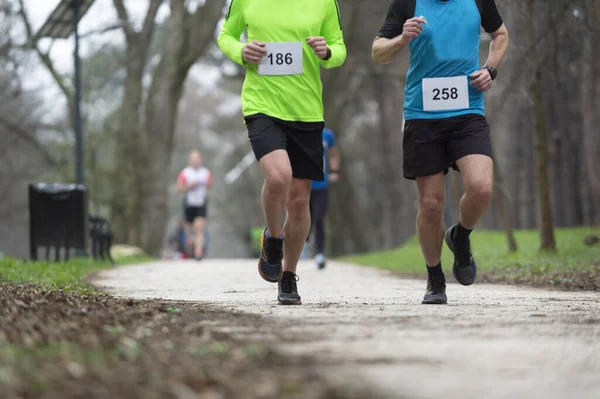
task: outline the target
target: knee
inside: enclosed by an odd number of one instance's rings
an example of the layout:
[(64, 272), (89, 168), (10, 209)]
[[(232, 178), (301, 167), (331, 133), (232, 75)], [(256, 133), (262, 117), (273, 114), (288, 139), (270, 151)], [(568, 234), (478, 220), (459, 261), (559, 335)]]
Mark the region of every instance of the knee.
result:
[(277, 170), (272, 170), (265, 173), (265, 179), (268, 190), (272, 192), (279, 193), (283, 193), (287, 191), (289, 187), (290, 183), (292, 179), (291, 173), (285, 171)]
[(475, 199), (479, 202), (483, 203), (487, 203), (491, 200), (492, 194), (492, 179), (481, 179), (476, 181), (468, 183), (466, 186), (466, 192), (470, 197)]
[(309, 208), (310, 197), (310, 193), (305, 193), (298, 191), (292, 191), (289, 196), (287, 205), (287, 209), (288, 213), (297, 216), (306, 216), (310, 215)]
[(443, 212), (445, 198), (443, 193), (430, 193), (425, 195), (420, 199), (419, 204), (419, 214), (426, 216), (440, 216)]

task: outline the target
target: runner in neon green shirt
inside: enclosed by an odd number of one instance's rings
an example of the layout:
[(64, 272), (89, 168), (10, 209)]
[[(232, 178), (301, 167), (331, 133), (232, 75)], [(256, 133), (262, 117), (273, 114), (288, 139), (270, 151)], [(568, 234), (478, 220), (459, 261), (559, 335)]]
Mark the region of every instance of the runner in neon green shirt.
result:
[[(287, 121), (313, 122), (323, 122), (322, 84), (320, 77), (320, 66), (331, 68), (341, 66), (346, 58), (346, 48), (343, 40), (337, 0), (297, 0), (291, 1), (269, 0), (233, 0), (218, 40), (219, 47), (231, 60), (239, 64), (248, 66), (242, 93), (243, 115), (262, 113)], [(273, 42), (302, 42), (302, 74), (265, 77), (258, 74), (258, 66), (245, 62), (242, 58), (242, 53), (245, 43), (240, 42), (240, 38), (247, 26), (248, 41)], [(332, 55), (328, 60), (318, 59), (306, 38), (324, 36)]]
[[(262, 193), (262, 202), (267, 226), (262, 235), (262, 246), (258, 266), (259, 273), (266, 281), (279, 283), (278, 301), (283, 304), (302, 304), (297, 289), (296, 267), (310, 227), (309, 200), (312, 181), (324, 181), (322, 133), (324, 126), (323, 117), (322, 84), (320, 77), (320, 67), (331, 68), (341, 66), (347, 57), (343, 39), (338, 0), (232, 0), (224, 25), (218, 39), (219, 48), (233, 61), (247, 68), (242, 94), (242, 109), (253, 150), (265, 177)], [(247, 29), (248, 43), (240, 42), (240, 36)], [(286, 221), (282, 229), (280, 221), (283, 211), (287, 211)]]

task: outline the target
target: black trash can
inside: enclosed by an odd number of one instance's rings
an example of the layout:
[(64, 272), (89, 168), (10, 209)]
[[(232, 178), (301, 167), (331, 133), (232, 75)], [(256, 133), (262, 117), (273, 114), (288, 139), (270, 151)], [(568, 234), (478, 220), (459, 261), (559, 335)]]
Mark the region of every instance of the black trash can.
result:
[(71, 252), (75, 252), (78, 256), (87, 255), (88, 219), (88, 197), (86, 187), (82, 185), (43, 183), (29, 186), (30, 238), (30, 257), (35, 260), (39, 258), (38, 251), (41, 247), (45, 248), (46, 258), (50, 261), (50, 252), (53, 248), (55, 252), (55, 260), (59, 261), (63, 252), (63, 259), (68, 260)]

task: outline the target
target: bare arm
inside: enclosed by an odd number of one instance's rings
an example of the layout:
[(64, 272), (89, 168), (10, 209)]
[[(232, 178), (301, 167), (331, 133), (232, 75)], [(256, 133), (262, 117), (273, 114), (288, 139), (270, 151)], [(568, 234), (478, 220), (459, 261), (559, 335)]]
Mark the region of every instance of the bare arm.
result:
[(188, 183), (182, 172), (178, 178), (177, 181), (177, 191), (182, 194), (197, 186), (197, 183)]
[(209, 175), (207, 183), (207, 189), (211, 189), (213, 184), (213, 181), (212, 172), (209, 172)]
[(177, 183), (177, 191), (182, 194), (188, 191), (188, 188), (185, 182), (181, 180), (178, 180)]
[(488, 34), (491, 38), (489, 55), (486, 62), (486, 65), (498, 68), (504, 57), (508, 47), (509, 42), (509, 38), (508, 31), (505, 25), (503, 23), (502, 26), (494, 32)]
[(376, 37), (372, 47), (372, 57), (374, 62), (378, 64), (385, 64), (390, 62), (392, 58), (408, 45), (412, 39), (420, 34), (423, 28), (422, 25), (427, 23), (423, 17), (414, 17), (405, 21), (402, 27), (400, 35), (392, 38)]
[[(498, 68), (507, 50), (509, 41), (508, 32), (504, 24), (502, 24), (497, 30), (490, 33), (489, 34), (491, 38), (490, 50), (486, 65), (494, 68)], [(481, 69), (470, 75), (472, 80), (471, 83), (474, 87), (482, 91), (487, 91), (493, 87), (493, 82), (489, 72), (484, 69)]]
[(409, 44), (410, 40), (406, 37), (403, 34), (392, 39), (377, 37), (374, 42), (372, 48), (372, 58), (375, 63), (380, 64), (385, 64), (389, 63), (392, 59), (397, 54)]
[(337, 147), (330, 147), (328, 150), (328, 154), (330, 170), (335, 171), (339, 171), (340, 165), (340, 155)]

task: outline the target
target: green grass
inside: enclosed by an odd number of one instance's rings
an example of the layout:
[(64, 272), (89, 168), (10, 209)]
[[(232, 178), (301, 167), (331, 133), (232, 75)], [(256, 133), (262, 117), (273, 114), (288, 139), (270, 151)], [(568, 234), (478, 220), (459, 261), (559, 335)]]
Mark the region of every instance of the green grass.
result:
[[(588, 246), (584, 244), (585, 237), (591, 234), (600, 235), (600, 228), (568, 228), (555, 230), (558, 249), (556, 253), (544, 252), (539, 252), (539, 232), (530, 230), (523, 230), (514, 232), (519, 250), (515, 253), (509, 253), (504, 232), (477, 230), (472, 234), (472, 251), (476, 258), (479, 270), (483, 271), (520, 270), (524, 273), (540, 273), (551, 274), (573, 269), (585, 270), (594, 267), (594, 263), (600, 263), (600, 245)], [(377, 267), (409, 274), (425, 274), (423, 257), (416, 237), (412, 237), (401, 247), (393, 250), (369, 253), (345, 257), (342, 260), (362, 265)], [(444, 245), (442, 257), (442, 263), (447, 270), (452, 264), (453, 259), (450, 250)]]
[[(6, 281), (19, 284), (32, 284), (47, 289), (57, 289), (84, 294), (92, 294), (97, 292), (91, 286), (84, 281), (84, 277), (89, 273), (113, 267), (109, 262), (99, 261), (95, 261), (90, 258), (76, 258), (72, 259), (67, 262), (29, 261), (22, 261), (10, 258), (4, 258), (0, 260), (0, 281)], [(137, 256), (135, 257), (126, 257), (115, 260), (119, 264), (129, 264), (138, 263), (151, 260), (151, 258), (144, 256)]]

